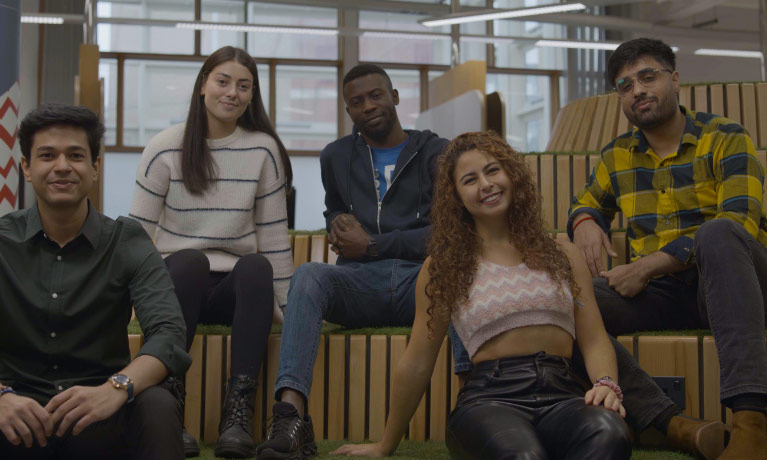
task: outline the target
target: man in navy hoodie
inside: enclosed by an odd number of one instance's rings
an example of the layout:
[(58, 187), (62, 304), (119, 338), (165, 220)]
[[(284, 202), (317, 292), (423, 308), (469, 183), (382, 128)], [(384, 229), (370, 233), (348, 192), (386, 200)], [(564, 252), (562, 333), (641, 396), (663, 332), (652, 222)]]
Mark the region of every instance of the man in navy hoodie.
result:
[(311, 419), (306, 413), (306, 401), (309, 394), (323, 319), (346, 327), (395, 326), (411, 326), (414, 318), (416, 278), (426, 255), (426, 241), (430, 228), (429, 216), (432, 200), (432, 184), (436, 169), (436, 160), (448, 141), (428, 131), (403, 130), (396, 112), (399, 96), (386, 72), (378, 66), (363, 63), (351, 69), (343, 79), (343, 95), (348, 113), (355, 125), (353, 133), (331, 143), (322, 151), (320, 159), (326, 206), (324, 214), (332, 248), (339, 256), (337, 264), (307, 263), (297, 269), (291, 281), (282, 335), (279, 371), (275, 387), (274, 419), (266, 441), (258, 449), (258, 459), (307, 458), (317, 453)]

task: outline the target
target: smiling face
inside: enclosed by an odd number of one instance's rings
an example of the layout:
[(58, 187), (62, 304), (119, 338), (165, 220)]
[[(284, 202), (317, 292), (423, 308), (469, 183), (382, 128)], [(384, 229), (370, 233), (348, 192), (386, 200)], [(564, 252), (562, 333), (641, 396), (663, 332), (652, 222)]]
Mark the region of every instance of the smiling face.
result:
[(82, 128), (63, 125), (55, 125), (37, 131), (34, 136), (29, 159), (22, 157), (22, 167), (26, 181), (31, 183), (36, 193), (39, 205), (53, 209), (87, 207), (86, 198), (99, 174), (99, 161), (93, 164), (86, 133)]
[(343, 93), (347, 112), (352, 120), (363, 136), (377, 142), (383, 142), (399, 122), (395, 106), (399, 104), (398, 90), (390, 90), (385, 78), (381, 75), (373, 73), (349, 81), (343, 88)]
[[(656, 80), (646, 85), (634, 80), (632, 90), (619, 96), (623, 112), (631, 123), (641, 129), (651, 129), (662, 125), (672, 119), (675, 114), (679, 110), (677, 96), (679, 92), (679, 75), (677, 71), (669, 72), (661, 71), (656, 74)], [(634, 62), (625, 66), (618, 72), (616, 81), (626, 78), (634, 77), (641, 71), (647, 69), (661, 69), (666, 68), (652, 57), (646, 55), (640, 57)]]
[(247, 68), (235, 60), (231, 60), (214, 67), (206, 77), (201, 90), (207, 115), (209, 130), (213, 135), (230, 133), (234, 131), (238, 118), (245, 112), (253, 96), (253, 87), (254, 77)]
[(506, 219), (506, 214), (511, 203), (512, 183), (510, 178), (496, 157), (484, 151), (475, 149), (463, 152), (456, 162), (454, 178), (457, 192), (464, 206), (477, 222), (489, 219)]

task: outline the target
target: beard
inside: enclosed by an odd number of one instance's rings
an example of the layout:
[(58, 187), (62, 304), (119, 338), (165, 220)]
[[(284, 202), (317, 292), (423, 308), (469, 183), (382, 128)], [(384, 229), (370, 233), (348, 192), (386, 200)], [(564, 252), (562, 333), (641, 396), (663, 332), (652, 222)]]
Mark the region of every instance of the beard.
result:
[[(656, 95), (642, 98), (634, 103), (630, 112), (624, 111), (627, 119), (635, 126), (643, 130), (653, 129), (661, 126), (671, 120), (679, 109), (678, 104), (675, 97), (670, 97), (664, 98), (662, 104)], [(651, 100), (656, 99), (657, 106), (648, 111), (638, 113), (634, 111), (633, 107), (647, 100)]]
[(359, 127), (359, 131), (366, 137), (378, 142), (381, 142), (385, 140), (391, 132), (395, 123), (394, 119), (389, 113), (384, 114), (380, 123), (375, 126), (370, 126), (366, 124), (361, 124)]

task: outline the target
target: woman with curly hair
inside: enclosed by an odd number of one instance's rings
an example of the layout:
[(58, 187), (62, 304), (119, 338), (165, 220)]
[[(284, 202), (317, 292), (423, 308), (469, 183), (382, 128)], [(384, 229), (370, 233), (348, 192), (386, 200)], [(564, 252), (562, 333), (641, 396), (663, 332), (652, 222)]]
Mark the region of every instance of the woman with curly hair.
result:
[[(629, 459), (632, 451), (618, 384), (615, 353), (604, 328), (593, 294), (591, 276), (579, 251), (571, 243), (558, 243), (549, 237), (543, 225), (536, 187), (522, 157), (494, 133), (465, 133), (452, 141), (439, 163), (432, 216), (433, 232), (428, 247), (429, 256), (420, 272), (416, 289), (416, 316), (409, 345), (396, 370), (389, 418), (382, 441), (372, 444), (343, 446), (334, 453), (347, 455), (386, 456), (395, 450), (429, 382), (435, 362), (450, 320), (475, 364), (449, 418), (446, 439), (453, 459)], [(574, 374), (570, 362), (575, 337), (594, 385), (590, 385)]]

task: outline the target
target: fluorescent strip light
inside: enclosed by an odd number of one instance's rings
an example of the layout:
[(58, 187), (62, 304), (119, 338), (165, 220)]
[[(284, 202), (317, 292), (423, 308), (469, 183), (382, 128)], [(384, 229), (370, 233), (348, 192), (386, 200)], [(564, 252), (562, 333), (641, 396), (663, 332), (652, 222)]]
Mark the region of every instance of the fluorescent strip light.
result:
[(544, 47), (569, 48), (602, 50), (615, 50), (621, 43), (592, 42), (576, 41), (548, 40), (540, 40), (535, 43), (535, 46)]
[(501, 43), (510, 44), (516, 42), (516, 39), (510, 37), (500, 36), (491, 36), (469, 35), (460, 35), (460, 41), (465, 42), (474, 42), (488, 44), (494, 44)]
[(390, 38), (399, 39), (434, 40), (432, 41), (443, 40), (449, 40), (452, 38), (446, 34), (420, 33), (397, 32), (375, 31), (364, 31), (362, 35), (364, 37)]
[(728, 57), (757, 58), (762, 58), (762, 52), (758, 51), (732, 50), (720, 49), (699, 49), (694, 52), (695, 55), (717, 56)]
[(57, 16), (48, 16), (26, 15), (22, 15), (20, 21), (21, 23), (40, 24), (64, 24), (64, 18)]
[(220, 23), (192, 22), (179, 22), (174, 26), (182, 29), (205, 30), (217, 30), (243, 32), (289, 33), (295, 34), (318, 35), (333, 36), (338, 35), (338, 29), (304, 28), (289, 27), (250, 25), (246, 24)]
[(420, 24), (430, 27), (458, 24), (471, 22), (486, 21), (498, 19), (508, 19), (528, 16), (579, 11), (583, 10), (587, 8), (583, 3), (574, 3), (572, 4), (562, 4), (525, 8), (512, 10), (485, 12), (467, 13), (456, 15), (451, 15), (440, 18), (429, 18), (419, 21)]

